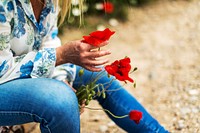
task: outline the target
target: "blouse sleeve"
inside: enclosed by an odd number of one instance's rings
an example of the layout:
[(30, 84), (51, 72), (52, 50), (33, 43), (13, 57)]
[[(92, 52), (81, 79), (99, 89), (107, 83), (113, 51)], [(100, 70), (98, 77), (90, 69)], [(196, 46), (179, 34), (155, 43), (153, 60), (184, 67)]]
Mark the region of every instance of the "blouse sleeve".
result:
[[(53, 25), (50, 29), (50, 31), (48, 35), (44, 38), (42, 44), (42, 48), (56, 48), (60, 46), (61, 46), (61, 41), (59, 37), (58, 36), (57, 18), (59, 12), (59, 8), (57, 7), (52, 19), (54, 20), (54, 24)], [(52, 78), (63, 81), (64, 80), (69, 81), (67, 82), (72, 83), (74, 81), (75, 77), (76, 68), (75, 65), (68, 63), (66, 64), (60, 65), (55, 67), (55, 68), (51, 76), (51, 78)]]
[(11, 40), (11, 24), (10, 26), (12, 15), (13, 17), (12, 12), (8, 11), (8, 8), (3, 8), (6, 7), (4, 3), (0, 1), (0, 84), (14, 79), (23, 78), (47, 77), (50, 77), (55, 67), (56, 57), (56, 52), (55, 48), (42, 48), (41, 50), (37, 51), (33, 51), (23, 55), (19, 56), (13, 56), (13, 52), (11, 49), (10, 38)]

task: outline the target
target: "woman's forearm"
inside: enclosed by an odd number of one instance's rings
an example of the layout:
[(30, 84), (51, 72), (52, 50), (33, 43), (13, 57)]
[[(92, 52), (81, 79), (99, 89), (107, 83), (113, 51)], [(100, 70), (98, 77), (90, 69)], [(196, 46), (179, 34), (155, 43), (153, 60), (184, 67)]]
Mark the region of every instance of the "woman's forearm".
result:
[(63, 64), (64, 64), (64, 62), (62, 58), (62, 47), (61, 46), (57, 48), (56, 49), (56, 66)]

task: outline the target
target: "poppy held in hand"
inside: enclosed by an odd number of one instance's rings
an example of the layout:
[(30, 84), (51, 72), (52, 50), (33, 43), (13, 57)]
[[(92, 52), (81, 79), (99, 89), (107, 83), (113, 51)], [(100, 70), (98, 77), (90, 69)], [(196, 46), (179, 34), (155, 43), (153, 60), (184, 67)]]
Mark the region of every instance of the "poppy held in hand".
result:
[(126, 82), (126, 80), (127, 80), (133, 83), (134, 82), (132, 78), (129, 77), (129, 73), (131, 69), (130, 60), (130, 58), (126, 57), (126, 58), (119, 60), (117, 60), (110, 65), (106, 65), (105, 68), (105, 69), (108, 73), (109, 74), (115, 76), (118, 80)]
[(130, 110), (129, 117), (130, 119), (134, 121), (135, 121), (136, 124), (140, 124), (139, 123), (142, 118), (142, 112), (136, 110), (132, 110), (131, 112)]
[(84, 40), (82, 41), (85, 42), (94, 46), (97, 46), (102, 43), (110, 39), (111, 36), (115, 33), (114, 31), (110, 31), (110, 29), (106, 28), (105, 30), (101, 31), (96, 31), (89, 34), (89, 36), (83, 36)]

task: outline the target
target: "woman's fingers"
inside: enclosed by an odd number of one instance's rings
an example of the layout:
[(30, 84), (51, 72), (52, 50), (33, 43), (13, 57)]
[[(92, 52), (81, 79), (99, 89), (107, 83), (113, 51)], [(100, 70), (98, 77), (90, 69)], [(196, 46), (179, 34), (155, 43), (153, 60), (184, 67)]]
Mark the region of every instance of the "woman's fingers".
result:
[(88, 60), (84, 63), (84, 67), (89, 70), (91, 71), (98, 72), (102, 70), (102, 67), (101, 66), (109, 62), (109, 60), (107, 59), (103, 60), (99, 60), (91, 59), (89, 60)]
[(92, 45), (87, 43), (81, 42), (81, 45), (84, 45), (86, 47), (87, 51), (90, 51), (94, 49), (97, 49), (106, 45), (110, 42), (106, 41), (104, 42), (103, 42), (97, 46)]
[(87, 65), (83, 67), (90, 71), (97, 72), (101, 71), (103, 69), (100, 67), (98, 67)]
[(109, 62), (109, 60), (107, 59), (95, 60), (97, 59), (89, 59), (85, 61), (85, 64), (91, 66), (100, 66), (105, 64)]
[(93, 58), (96, 58), (104, 56), (111, 54), (111, 52), (109, 51), (92, 51), (88, 53), (88, 57), (89, 56)]
[(93, 58), (97, 58), (111, 54), (111, 52), (109, 51), (89, 51), (91, 52), (87, 52), (86, 55), (88, 57)]
[[(101, 57), (111, 54), (109, 51), (89, 51), (91, 52), (86, 52), (82, 55), (83, 59), (82, 57), (82, 63), (85, 68), (91, 71), (93, 71), (97, 72), (102, 70), (103, 69), (97, 66), (101, 66), (109, 62), (109, 60), (108, 59), (104, 59), (100, 58), (102, 59), (99, 58)], [(99, 59), (97, 59), (98, 57)]]
[(86, 107), (85, 102), (87, 100), (84, 100), (81, 105), (80, 109), (80, 113), (81, 115), (84, 111), (85, 105)]

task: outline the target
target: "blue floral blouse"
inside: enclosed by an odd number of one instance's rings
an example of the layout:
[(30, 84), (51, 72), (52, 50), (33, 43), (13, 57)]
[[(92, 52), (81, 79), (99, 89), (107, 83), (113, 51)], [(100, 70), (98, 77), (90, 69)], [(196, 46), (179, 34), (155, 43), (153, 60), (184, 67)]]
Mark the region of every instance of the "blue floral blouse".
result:
[(75, 66), (72, 64), (68, 64), (62, 65), (55, 67), (56, 57), (56, 52), (55, 48), (61, 45), (61, 40), (57, 37), (58, 31), (57, 26), (57, 22), (58, 8), (54, 6), (52, 0), (45, 0), (45, 7), (44, 7), (40, 17), (40, 22), (37, 22), (36, 18), (35, 18), (30, 0), (0, 0), (0, 84), (14, 79), (29, 78), (41, 78), (39, 77), (48, 78), (54, 78), (60, 80), (66, 79), (70, 82), (74, 81), (75, 73)]

